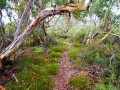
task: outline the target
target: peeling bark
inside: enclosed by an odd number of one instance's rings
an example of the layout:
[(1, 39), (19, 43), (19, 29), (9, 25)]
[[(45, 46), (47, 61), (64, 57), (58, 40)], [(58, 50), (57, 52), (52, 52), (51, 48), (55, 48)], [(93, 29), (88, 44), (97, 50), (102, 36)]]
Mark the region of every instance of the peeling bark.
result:
[(14, 39), (16, 39), (16, 38), (20, 33), (22, 24), (24, 20), (26, 15), (29, 13), (30, 9), (30, 7), (34, 1), (35, 0), (29, 0), (29, 1), (22, 15), (18, 25), (16, 30)]

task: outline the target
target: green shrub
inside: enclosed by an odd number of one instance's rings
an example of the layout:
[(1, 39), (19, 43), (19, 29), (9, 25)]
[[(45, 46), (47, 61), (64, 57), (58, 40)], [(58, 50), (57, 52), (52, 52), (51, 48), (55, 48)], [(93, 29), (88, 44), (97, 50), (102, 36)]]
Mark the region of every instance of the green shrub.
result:
[(75, 59), (78, 55), (79, 49), (76, 49), (76, 48), (72, 50), (68, 53), (69, 57), (74, 58)]
[(73, 38), (75, 40), (81, 42), (83, 42), (85, 35), (86, 37), (86, 33), (85, 29), (81, 28), (80, 29), (78, 32), (77, 31)]
[(53, 45), (57, 45), (58, 44), (57, 39), (58, 37), (51, 34), (50, 37), (48, 34), (48, 42)]
[(73, 61), (73, 63), (74, 63), (76, 68), (81, 69), (82, 67), (83, 61), (79, 58)]
[(19, 75), (17, 78), (18, 80), (18, 82), (12, 82), (7, 84), (6, 89), (9, 90), (53, 90), (54, 83), (52, 82), (54, 82), (52, 77), (46, 76), (41, 76), (32, 71), (27, 69), (23, 69), (23, 70)]
[[(59, 65), (55, 63), (46, 62), (45, 59), (44, 55), (39, 54), (39, 55), (36, 53), (31, 53), (31, 55), (27, 56), (24, 55), (19, 57), (17, 61), (16, 60), (17, 64), (16, 66), (20, 68), (19, 75), (17, 76), (18, 82), (15, 81), (14, 83), (13, 81), (8, 83), (6, 86), (7, 89), (10, 90), (53, 90), (54, 84), (53, 78), (52, 75), (57, 74), (59, 71)], [(52, 62), (57, 62), (57, 59), (53, 59), (55, 60), (52, 60)]]
[(104, 43), (98, 44), (94, 43), (88, 46), (80, 47), (80, 58), (86, 62), (90, 64), (100, 64), (102, 66), (106, 66), (107, 65), (109, 61), (109, 56), (110, 58), (113, 53), (114, 53), (112, 49), (109, 48), (112, 48), (107, 45), (102, 44)]
[(39, 45), (39, 43), (35, 36), (36, 35), (31, 34), (33, 35), (30, 35), (30, 37), (26, 39), (23, 43), (23, 45), (28, 46), (35, 46)]
[(54, 63), (55, 64), (48, 64), (44, 66), (45, 68), (48, 72), (50, 74), (54, 75), (58, 73), (60, 68), (60, 66), (59, 65)]
[(84, 67), (84, 68), (85, 71), (89, 71), (92, 70), (88, 67)]
[(67, 47), (65, 46), (55, 46), (57, 47), (53, 47), (52, 50), (54, 50), (56, 52), (61, 52), (65, 51)]
[[(82, 74), (77, 76), (76, 76), (70, 79), (69, 82), (70, 85), (78, 88), (78, 90), (84, 90), (88, 88), (90, 84), (90, 79), (86, 76), (88, 75)], [(73, 90), (74, 90), (74, 89), (73, 88)]]
[(41, 78), (35, 81), (33, 82), (35, 83), (33, 83), (26, 89), (23, 90), (53, 90), (54, 85), (54, 81), (53, 78), (49, 77), (41, 77)]
[(33, 72), (41, 76), (49, 76), (50, 74), (46, 68), (44, 66), (40, 67), (37, 65), (32, 65), (31, 67)]
[(50, 61), (52, 63), (58, 63), (59, 61), (59, 59), (57, 58), (51, 58)]
[(59, 52), (52, 52), (50, 53), (51, 57), (56, 58), (60, 58), (61, 57), (61, 53)]
[(59, 38), (64, 38), (65, 39), (69, 36), (66, 34), (61, 34), (60, 33)]
[(76, 42), (74, 42), (73, 45), (75, 47), (80, 47), (80, 43)]
[(107, 64), (105, 59), (101, 57), (96, 57), (94, 63), (99, 64), (102, 66), (106, 66), (106, 64)]
[(108, 84), (96, 84), (96, 87), (92, 90), (118, 90), (115, 86)]
[(20, 56), (16, 62), (17, 62), (17, 65), (21, 66), (23, 68), (31, 68), (32, 65), (42, 65), (46, 63), (45, 60), (44, 56), (42, 55), (32, 55), (32, 54), (29, 56), (21, 56), (23, 57)]
[(43, 52), (43, 48), (41, 47), (34, 47), (34, 51), (37, 52)]

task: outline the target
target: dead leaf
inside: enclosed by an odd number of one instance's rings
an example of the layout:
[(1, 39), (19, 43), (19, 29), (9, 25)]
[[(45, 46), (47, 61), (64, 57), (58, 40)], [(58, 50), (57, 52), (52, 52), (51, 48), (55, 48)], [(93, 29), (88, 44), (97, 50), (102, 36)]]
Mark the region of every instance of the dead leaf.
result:
[(3, 90), (7, 90), (2, 86), (0, 84), (0, 89)]

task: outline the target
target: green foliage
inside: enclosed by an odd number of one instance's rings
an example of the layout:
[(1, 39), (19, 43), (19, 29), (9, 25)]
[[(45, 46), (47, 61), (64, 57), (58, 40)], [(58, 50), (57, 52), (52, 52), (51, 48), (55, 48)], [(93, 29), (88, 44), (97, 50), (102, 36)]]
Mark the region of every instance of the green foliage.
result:
[(65, 46), (56, 46), (52, 48), (53, 51), (58, 52), (62, 52), (66, 50), (67, 46), (63, 45)]
[(77, 58), (79, 50), (78, 48), (75, 48), (73, 49), (68, 53), (69, 57), (74, 58), (74, 59)]
[(37, 52), (43, 52), (43, 48), (41, 47), (34, 47), (34, 51)]
[(82, 43), (86, 34), (86, 32), (83, 32), (79, 31), (75, 34), (77, 35), (74, 35), (73, 39)]
[(87, 15), (88, 11), (84, 12), (85, 13), (81, 12), (83, 13), (79, 12), (73, 12), (76, 17), (75, 18), (80, 20), (83, 21), (84, 21), (84, 19)]
[(52, 52), (50, 53), (51, 57), (56, 58), (60, 58), (61, 57), (61, 53), (59, 52)]
[(63, 33), (64, 34), (59, 35), (59, 38), (66, 39), (68, 38), (68, 35)]
[[(80, 58), (88, 63), (93, 64), (91, 63), (97, 64), (101, 64), (99, 65), (104, 66), (108, 65), (109, 61), (109, 59), (115, 52), (115, 48), (117, 47), (111, 47), (111, 44), (106, 45), (101, 43), (101, 44), (94, 43), (88, 46), (82, 46), (81, 44), (80, 51)], [(116, 52), (118, 52), (117, 49)]]
[(76, 68), (81, 69), (83, 66), (83, 61), (79, 58), (75, 60), (73, 60), (73, 64), (74, 63)]
[(92, 90), (119, 90), (117, 88), (112, 85), (108, 84), (96, 84), (96, 87)]
[(79, 88), (77, 89), (80, 90), (84, 90), (88, 88), (90, 84), (90, 80), (87, 75), (83, 74), (81, 74), (81, 75), (73, 77), (74, 78), (70, 78), (69, 84), (72, 86)]
[(80, 43), (76, 42), (74, 42), (73, 45), (73, 47), (78, 48), (76, 47), (80, 47)]
[(59, 61), (59, 59), (57, 58), (51, 58), (50, 61), (52, 63), (58, 63)]
[(90, 68), (88, 67), (84, 67), (85, 72), (86, 71), (90, 71)]
[(6, 0), (0, 0), (0, 9), (4, 9), (6, 6)]
[(57, 59), (48, 57), (48, 60), (51, 59), (49, 60), (51, 61), (47, 61), (47, 57), (46, 57), (43, 55), (39, 53), (39, 56), (37, 53), (33, 52), (34, 53), (30, 53), (32, 54), (28, 56), (24, 55), (21, 56), (23, 57), (20, 56), (17, 61), (17, 65), (16, 66), (20, 68), (20, 71), (18, 77), (17, 75), (18, 82), (9, 82), (6, 87), (9, 90), (13, 89), (14, 90), (35, 90), (33, 89), (38, 90), (53, 90), (54, 84), (54, 80), (52, 76), (53, 75), (57, 74), (59, 72), (59, 68), (60, 68), (58, 64), (58, 60)]
[(57, 37), (53, 35), (49, 36), (48, 35), (48, 40), (50, 44), (55, 45), (57, 45), (58, 44), (57, 39)]
[[(68, 32), (70, 35), (71, 40), (83, 43), (83, 40), (88, 38), (89, 31), (90, 33), (92, 29), (93, 32), (94, 28), (92, 25), (84, 25), (86, 26), (78, 27), (80, 26), (76, 27), (75, 27), (68, 31), (70, 32)], [(96, 25), (96, 27), (97, 27), (97, 26)]]
[(104, 58), (100, 57), (96, 57), (94, 62), (97, 64), (100, 64), (101, 66), (105, 66), (106, 62), (106, 60)]
[[(105, 14), (107, 14), (108, 17), (110, 17), (110, 15), (112, 15), (111, 7), (112, 8), (111, 5), (113, 5), (117, 0), (98, 0), (98, 1), (94, 1), (92, 2), (93, 5), (92, 6), (90, 10), (91, 14), (93, 13), (96, 14), (100, 19), (103, 19)], [(106, 7), (104, 8), (104, 7)], [(106, 8), (106, 9), (105, 9)]]
[(58, 64), (52, 63), (53, 64), (49, 64), (44, 66), (45, 68), (48, 72), (50, 74), (54, 75), (58, 73), (60, 68)]
[(23, 45), (28, 46), (34, 46), (38, 45), (38, 41), (37, 40), (34, 36), (35, 35), (31, 35), (30, 37), (26, 39), (23, 43)]
[[(90, 71), (90, 69), (87, 65), (86, 67), (85, 64), (91, 65), (95, 64), (99, 65), (104, 69), (103, 67), (107, 68), (107, 70), (103, 76), (101, 76), (103, 83), (97, 83), (94, 90), (117, 90), (116, 87), (120, 88), (120, 71), (119, 73), (120, 67), (120, 52), (119, 48), (117, 44), (112, 45), (112, 38), (114, 37), (107, 37), (103, 42), (103, 43), (98, 44), (93, 42), (90, 45), (86, 46), (82, 44), (83, 40), (88, 38), (89, 33), (92, 31), (96, 31), (99, 27), (101, 30), (101, 32), (105, 30), (105, 28), (114, 27), (115, 24), (117, 27), (110, 33), (117, 33), (118, 36), (120, 34), (119, 31), (120, 26), (118, 22), (120, 16), (113, 13), (111, 7), (118, 0), (94, 0), (90, 9), (89, 10), (90, 15), (94, 14), (95, 15), (99, 17), (101, 21), (104, 19), (108, 19), (108, 22), (106, 22), (106, 26), (103, 22), (101, 26), (95, 27), (91, 25), (86, 25), (82, 27), (78, 24), (78, 26), (72, 23), (74, 26), (67, 32), (69, 33), (64, 33), (64, 32), (68, 26), (64, 24), (66, 16), (59, 20), (59, 23), (55, 25), (55, 24), (58, 20), (56, 18), (51, 22), (49, 24), (50, 26), (53, 25), (53, 27), (47, 28), (50, 30), (46, 30), (48, 34), (49, 48), (46, 53), (45, 56), (37, 52), (43, 52), (42, 48), (35, 47), (34, 50), (35, 52), (29, 56), (24, 56), (24, 55), (18, 58), (17, 62), (17, 66), (19, 66), (21, 71), (17, 77), (17, 78), (19, 82), (11, 82), (7, 85), (7, 89), (10, 90), (53, 90), (54, 82), (52, 75), (54, 75), (58, 73), (60, 68), (58, 64), (59, 60), (63, 51), (67, 50), (67, 46), (63, 45), (62, 41), (63, 42), (66, 39), (72, 43), (74, 47), (74, 49), (70, 51), (68, 55), (72, 58), (73, 62), (74, 63), (76, 68), (83, 69), (83, 67), (85, 71)], [(18, 22), (25, 7), (28, 1), (29, 0), (8, 0), (6, 4), (6, 0), (0, 0), (0, 4), (2, 3), (1, 9), (5, 9), (7, 5), (8, 11), (6, 8), (7, 14), (10, 18), (11, 18), (12, 23), (6, 25), (5, 29), (6, 31), (6, 36), (10, 38), (11, 39), (13, 39), (13, 33), (16, 27), (14, 23)], [(70, 85), (76, 87), (81, 90), (87, 89), (89, 87), (90, 81), (87, 75), (80, 75), (70, 79)], [(37, 39), (33, 33), (24, 43), (24, 45), (29, 46), (33, 46), (38, 45), (38, 43)], [(39, 12), (39, 7), (34, 4), (31, 9), (32, 12), (30, 17), (35, 18), (36, 16)], [(77, 19), (84, 21), (84, 19), (88, 12), (82, 13), (76, 13), (72, 12), (78, 17)], [(44, 8), (53, 6), (54, 2), (53, 0), (44, 0), (43, 5), (44, 3)], [(25, 26), (27, 26), (31, 21), (31, 19), (28, 19), (29, 17), (28, 15), (26, 19), (25, 17), (25, 24), (24, 24), (22, 29), (24, 30)], [(17, 12), (18, 16), (18, 17), (15, 22), (13, 20), (12, 15), (15, 16), (10, 12)], [(115, 55), (116, 61), (112, 61), (112, 63), (110, 66), (110, 58), (114, 53)], [(69, 2), (69, 0), (58, 0), (58, 4), (63, 4)], [(43, 37), (43, 33), (41, 33), (41, 28), (38, 34), (42, 40)], [(103, 37), (105, 35), (97, 35), (99, 36), (93, 40), (97, 40), (96, 41)], [(116, 21), (113, 26), (112, 24), (111, 26), (112, 21)], [(7, 69), (11, 66), (6, 66)], [(81, 44), (79, 43), (77, 42), (81, 42)], [(51, 54), (47, 56), (47, 54)], [(109, 22), (110, 19), (110, 24)]]
[(16, 90), (35, 90), (33, 89), (38, 90), (48, 90), (46, 89), (52, 90), (52, 89), (54, 85), (52, 77), (48, 77), (40, 76), (36, 73), (35, 74), (32, 70), (28, 70), (27, 68), (24, 68), (17, 78), (19, 82), (12, 82), (7, 85), (6, 89), (11, 90), (11, 89)]

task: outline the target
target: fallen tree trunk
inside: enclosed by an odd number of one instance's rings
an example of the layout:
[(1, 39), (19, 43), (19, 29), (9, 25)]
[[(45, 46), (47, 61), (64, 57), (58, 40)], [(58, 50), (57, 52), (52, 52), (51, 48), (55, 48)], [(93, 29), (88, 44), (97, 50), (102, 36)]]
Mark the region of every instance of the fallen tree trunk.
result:
[(45, 9), (41, 11), (36, 19), (26, 28), (24, 32), (17, 37), (16, 38), (8, 47), (4, 49), (2, 53), (0, 55), (0, 67), (2, 67), (2, 63), (3, 59), (7, 57), (11, 54), (16, 51), (25, 39), (35, 30), (39, 28), (39, 27), (47, 17), (63, 13), (64, 12), (80, 12), (88, 10), (89, 6), (86, 6), (85, 8), (84, 4), (85, 0), (83, 0), (83, 2), (78, 2), (77, 4), (69, 3), (62, 5), (58, 6), (55, 8), (51, 8)]

